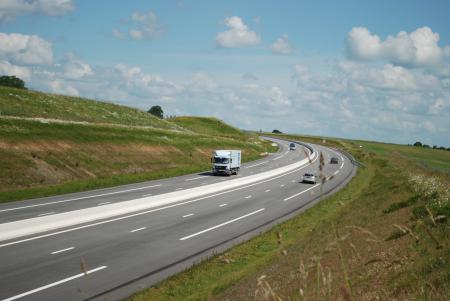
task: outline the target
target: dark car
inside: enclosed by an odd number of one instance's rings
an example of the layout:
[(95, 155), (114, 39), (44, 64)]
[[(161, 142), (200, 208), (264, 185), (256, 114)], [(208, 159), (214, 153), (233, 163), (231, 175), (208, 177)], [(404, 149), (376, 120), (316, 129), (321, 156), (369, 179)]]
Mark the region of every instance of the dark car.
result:
[(330, 164), (338, 164), (339, 162), (338, 158), (334, 157), (333, 156), (330, 160)]
[(294, 143), (290, 143), (289, 148), (291, 150), (295, 150), (296, 149), (296, 145)]

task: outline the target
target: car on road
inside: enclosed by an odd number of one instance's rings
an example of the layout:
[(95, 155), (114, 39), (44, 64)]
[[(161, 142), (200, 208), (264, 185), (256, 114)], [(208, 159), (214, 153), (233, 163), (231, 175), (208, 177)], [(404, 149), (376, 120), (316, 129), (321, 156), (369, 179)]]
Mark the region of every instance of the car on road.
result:
[(295, 150), (296, 148), (296, 147), (295, 143), (290, 143), (289, 148), (291, 150)]
[(316, 176), (314, 174), (310, 173), (305, 173), (303, 176), (302, 181), (303, 183), (307, 183), (314, 184), (316, 183)]
[(338, 164), (339, 162), (338, 158), (334, 157), (333, 156), (330, 160), (330, 164)]

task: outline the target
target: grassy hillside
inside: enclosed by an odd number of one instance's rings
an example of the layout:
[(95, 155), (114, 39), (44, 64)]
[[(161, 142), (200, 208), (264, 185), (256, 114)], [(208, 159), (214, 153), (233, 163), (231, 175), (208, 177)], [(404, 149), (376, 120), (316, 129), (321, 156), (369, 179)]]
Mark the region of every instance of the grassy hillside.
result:
[[(174, 123), (158, 119), (145, 112), (125, 107), (83, 99), (52, 95), (36, 92), (1, 88), (2, 92), (8, 94), (7, 98), (0, 97), (0, 106), (2, 114), (9, 113), (7, 118), (0, 118), (0, 202), (10, 201), (110, 186), (178, 175), (206, 170), (210, 168), (210, 156), (213, 150), (219, 148), (233, 148), (242, 149), (244, 162), (260, 158), (262, 153), (275, 150), (269, 143), (261, 141), (256, 136), (245, 134), (217, 120), (212, 123), (205, 122), (205, 118), (189, 118), (190, 129), (186, 130)], [(129, 125), (151, 125), (151, 127), (130, 127)], [(53, 119), (31, 119), (26, 117), (44, 117)], [(65, 122), (69, 121), (87, 121), (87, 123)], [(219, 134), (226, 129), (228, 134)]]
[(389, 155), (406, 158), (425, 168), (450, 174), (450, 151), (435, 149), (429, 149), (425, 148), (394, 144), (370, 142), (366, 141), (355, 141), (357, 143), (370, 151), (386, 156)]
[(241, 131), (229, 125), (218, 119), (210, 117), (193, 117), (186, 116), (182, 117), (177, 117), (169, 119), (169, 121), (194, 132), (212, 136), (216, 135), (220, 136), (240, 138), (245, 137), (245, 134)]
[[(342, 190), (297, 217), (274, 228), (270, 231), (171, 278), (164, 281), (152, 288), (130, 297), (131, 301), (168, 300), (357, 300), (450, 300), (450, 204), (449, 175), (426, 167), (436, 160), (448, 163), (447, 154), (424, 148), (413, 149), (416, 156), (398, 155), (409, 151), (398, 145), (388, 145), (372, 142), (360, 148), (361, 142), (334, 139), (327, 140), (325, 144), (345, 149), (368, 167), (359, 169), (356, 177)], [(322, 143), (322, 138), (289, 136), (293, 139)]]
[(119, 124), (137, 126), (149, 126), (157, 128), (170, 129), (178, 129), (179, 127), (164, 120), (158, 118), (146, 112), (137, 109), (110, 103), (91, 100), (82, 98), (45, 93), (29, 90), (10, 88), (0, 86), (0, 116), (10, 116), (54, 119), (85, 122)]

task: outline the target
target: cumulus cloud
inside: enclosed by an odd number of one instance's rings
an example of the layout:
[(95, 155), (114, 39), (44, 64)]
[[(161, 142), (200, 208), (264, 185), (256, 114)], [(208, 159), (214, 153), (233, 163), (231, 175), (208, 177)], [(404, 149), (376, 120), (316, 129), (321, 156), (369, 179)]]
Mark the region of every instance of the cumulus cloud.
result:
[(72, 11), (76, 8), (75, 7), (73, 0), (2, 0), (0, 3), (0, 22), (11, 21), (21, 15), (32, 13), (43, 14), (51, 16), (60, 16)]
[(0, 75), (4, 75), (13, 76), (13, 75), (20, 78), (24, 80), (29, 80), (31, 76), (31, 72), (29, 68), (21, 66), (17, 66), (12, 64), (7, 61), (1, 61), (0, 59)]
[(64, 65), (64, 75), (66, 78), (75, 79), (80, 79), (87, 76), (91, 75), (94, 73), (90, 65), (83, 61), (77, 58), (72, 54), (68, 54), (67, 57), (67, 61)]
[(47, 83), (50, 88), (52, 93), (67, 95), (74, 96), (79, 96), (79, 91), (75, 88), (66, 82), (62, 80), (58, 79), (57, 79), (47, 82)]
[(119, 77), (119, 84), (135, 95), (150, 95), (158, 97), (162, 97), (163, 96), (169, 99), (180, 92), (183, 88), (182, 86), (166, 80), (159, 75), (149, 74), (142, 71), (140, 67), (129, 67), (123, 64), (117, 64), (114, 69)]
[(14, 62), (18, 64), (33, 65), (40, 65), (51, 64), (53, 61), (53, 57), (52, 44), (36, 35), (26, 35), (14, 33), (10, 34), (0, 33), (0, 59), (2, 59)]
[(223, 32), (218, 33), (216, 37), (216, 42), (219, 47), (226, 48), (232, 48), (252, 46), (259, 44), (261, 39), (257, 33), (249, 29), (247, 25), (243, 21), (240, 17), (236, 16), (225, 18), (225, 24), (229, 29)]
[(388, 36), (383, 42), (378, 35), (372, 34), (366, 27), (355, 27), (348, 33), (346, 45), (348, 58), (365, 61), (386, 60), (394, 64), (408, 66), (435, 66), (441, 62), (445, 53), (447, 52), (447, 46), (443, 49), (438, 46), (439, 34), (434, 32), (428, 27), (421, 27), (410, 33), (403, 31), (399, 32), (396, 36)]
[(284, 34), (284, 35), (276, 40), (270, 47), (272, 52), (276, 54), (290, 54), (294, 52), (295, 48), (291, 42), (290, 42), (287, 34)]
[(122, 39), (128, 37), (134, 40), (138, 40), (149, 39), (157, 37), (163, 34), (166, 30), (164, 26), (160, 24), (159, 20), (155, 13), (151, 11), (147, 12), (148, 13), (134, 12), (128, 20), (128, 29), (124, 30), (117, 29), (113, 29), (112, 33), (115, 38)]

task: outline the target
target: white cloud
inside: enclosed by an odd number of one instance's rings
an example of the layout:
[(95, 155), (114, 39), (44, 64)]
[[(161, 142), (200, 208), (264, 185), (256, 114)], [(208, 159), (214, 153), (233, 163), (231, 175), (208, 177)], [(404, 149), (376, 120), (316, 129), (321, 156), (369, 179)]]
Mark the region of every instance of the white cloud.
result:
[(270, 91), (270, 95), (269, 99), (270, 99), (272, 103), (271, 104), (278, 106), (286, 106), (290, 105), (290, 102), (287, 96), (286, 97), (281, 89), (281, 88), (274, 86), (276, 87), (272, 87)]
[(53, 57), (52, 44), (36, 35), (25, 35), (13, 33), (11, 34), (0, 33), (0, 59), (9, 60), (18, 64), (33, 65), (38, 65), (51, 64), (53, 61)]
[(252, 46), (256, 45), (260, 43), (260, 39), (259, 35), (254, 32), (250, 30), (240, 17), (234, 16), (225, 19), (225, 24), (229, 29), (223, 32), (218, 33), (216, 37), (216, 42), (219, 47), (227, 48), (231, 48)]
[(74, 10), (75, 8), (74, 2), (71, 0), (2, 0), (0, 3), (0, 22), (11, 21), (21, 15), (32, 13), (36, 13), (43, 14), (51, 16), (60, 16), (65, 14)]
[(295, 49), (291, 42), (290, 42), (287, 34), (284, 34), (284, 35), (276, 40), (270, 47), (273, 53), (280, 54), (289, 54), (293, 53)]
[(67, 57), (67, 61), (64, 65), (64, 76), (71, 79), (80, 79), (82, 78), (93, 74), (93, 71), (90, 65), (77, 58), (72, 54), (68, 54)]
[(57, 79), (47, 82), (47, 83), (50, 88), (52, 93), (67, 95), (74, 96), (79, 96), (79, 91), (75, 88), (62, 80), (58, 79)]
[(166, 99), (172, 97), (182, 91), (183, 87), (172, 82), (164, 79), (159, 75), (149, 74), (145, 73), (138, 67), (129, 67), (123, 64), (118, 64), (114, 68), (118, 76), (118, 84), (120, 85), (132, 94), (137, 95), (151, 95), (157, 97), (166, 97)]
[(396, 36), (389, 36), (383, 41), (376, 35), (370, 33), (368, 29), (364, 27), (355, 27), (348, 33), (347, 40), (347, 55), (352, 59), (369, 61), (374, 60), (386, 60), (398, 65), (411, 66), (422, 66), (430, 67), (437, 66), (442, 60), (448, 46), (443, 49), (438, 46), (439, 34), (434, 32), (428, 27), (421, 27), (409, 34), (404, 31), (399, 32)]
[(155, 13), (151, 11), (145, 13), (135, 12), (130, 16), (129, 21), (129, 25), (126, 33), (122, 30), (117, 29), (113, 29), (112, 33), (115, 38), (122, 39), (126, 36), (134, 40), (138, 40), (149, 39), (157, 37), (161, 35), (165, 32), (165, 26), (161, 25)]
[(28, 67), (17, 66), (12, 64), (7, 61), (1, 61), (0, 59), (0, 75), (4, 75), (13, 76), (13, 75), (22, 79), (25, 81), (29, 80), (31, 76), (31, 72)]

